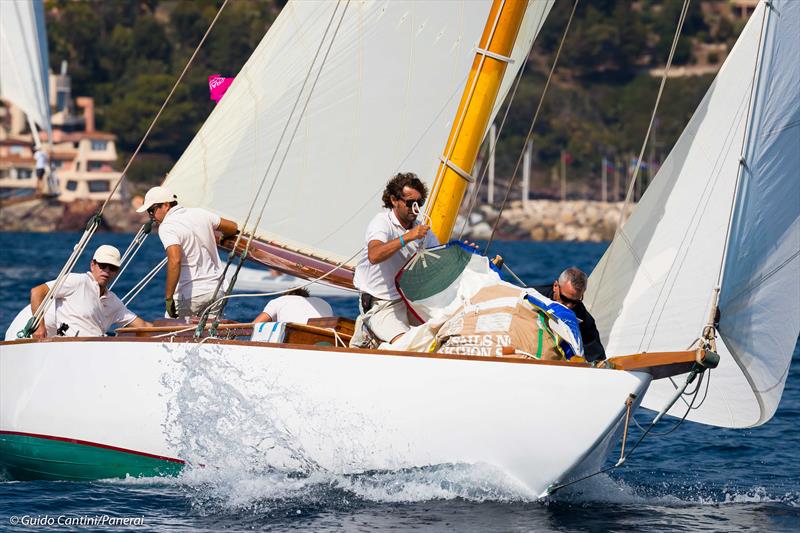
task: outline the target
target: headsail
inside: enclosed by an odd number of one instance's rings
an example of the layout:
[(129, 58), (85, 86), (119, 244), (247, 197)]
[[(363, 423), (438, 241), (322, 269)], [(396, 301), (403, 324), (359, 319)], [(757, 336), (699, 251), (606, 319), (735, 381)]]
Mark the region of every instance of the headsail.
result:
[(51, 128), (48, 89), (48, 52), (42, 0), (5, 0), (0, 3), (0, 98), (11, 102), (18, 107), (34, 122), (41, 128), (49, 132)]
[[(492, 2), (467, 0), (456, 2), (383, 1), (369, 2), (289, 2), (165, 181), (185, 204), (203, 207), (242, 223), (258, 186), (268, 169), (265, 192), (275, 183), (257, 236), (311, 256), (337, 262), (350, 257), (363, 246), (364, 228), (380, 206), (384, 183), (397, 171), (415, 171), (430, 185), (466, 81), (477, 44), (487, 20)], [(515, 62), (505, 71), (504, 91), (527, 57), (532, 41), (553, 4), (552, 0), (530, 0), (514, 54)], [(296, 114), (288, 120), (299, 92), (300, 98)], [(299, 120), (298, 131), (287, 151), (287, 144)], [(310, 71), (310, 82), (301, 92), (303, 81)], [(278, 142), (288, 121), (285, 140)], [(312, 93), (309, 86), (320, 72)], [(319, 47), (320, 53), (312, 67), (312, 61)], [(276, 181), (276, 172), (286, 157)], [(272, 154), (278, 154), (270, 168)]]
[[(800, 41), (796, 36), (800, 22), (800, 3), (774, 0), (769, 7), (761, 1), (678, 142), (621, 233), (616, 237), (592, 275), (586, 298), (610, 353), (619, 354), (685, 349), (699, 336), (711, 307), (712, 293), (724, 265), (719, 306), (722, 316), (718, 346), (722, 360), (713, 372), (708, 396), (701, 407), (689, 413), (687, 419), (725, 427), (749, 427), (769, 421), (778, 405), (800, 326), (800, 182), (796, 177), (800, 162)], [(669, 380), (654, 381), (642, 404), (659, 410), (676, 388)], [(670, 413), (683, 415), (687, 407), (679, 401)]]

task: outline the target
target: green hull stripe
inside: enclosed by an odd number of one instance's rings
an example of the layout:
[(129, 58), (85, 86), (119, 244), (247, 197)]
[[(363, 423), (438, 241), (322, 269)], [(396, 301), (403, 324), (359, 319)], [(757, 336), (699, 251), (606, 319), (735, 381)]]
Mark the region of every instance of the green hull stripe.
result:
[(92, 480), (113, 478), (136, 477), (175, 476), (183, 469), (183, 463), (90, 445), (38, 437), (17, 435), (0, 434), (0, 469), (5, 477), (18, 480), (48, 479), (53, 480)]

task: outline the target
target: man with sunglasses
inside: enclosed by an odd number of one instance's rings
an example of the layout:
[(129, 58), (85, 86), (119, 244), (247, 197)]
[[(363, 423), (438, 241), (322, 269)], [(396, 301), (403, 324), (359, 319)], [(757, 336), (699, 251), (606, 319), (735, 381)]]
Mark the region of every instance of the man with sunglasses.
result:
[(383, 206), (386, 210), (376, 215), (368, 225), (366, 233), (366, 251), (360, 259), (355, 271), (354, 284), (360, 292), (360, 312), (350, 345), (354, 347), (374, 347), (383, 342), (393, 342), (410, 329), (407, 311), (395, 286), (395, 276), (419, 248), (428, 248), (439, 244), (435, 234), (429, 231), (429, 227), (417, 220), (427, 195), (426, 185), (413, 173), (399, 173), (388, 182), (382, 196)]
[[(144, 327), (152, 325), (130, 311), (115, 294), (107, 289), (108, 285), (118, 273), (121, 260), (119, 250), (111, 245), (101, 245), (94, 253), (89, 272), (82, 274), (70, 273), (55, 293), (55, 300), (36, 330), (33, 334), (34, 338), (52, 337), (58, 334), (69, 336), (92, 337), (103, 336), (113, 325), (122, 326)], [(35, 314), (55, 281), (50, 281), (31, 289), (31, 312)]]
[(587, 275), (576, 267), (569, 267), (562, 272), (557, 280), (551, 285), (534, 286), (533, 288), (550, 299), (558, 302), (572, 310), (580, 322), (579, 326), (584, 348), (585, 359), (590, 362), (604, 361), (606, 357), (594, 319), (586, 309), (582, 301), (587, 285)]
[(178, 205), (177, 198), (167, 187), (158, 186), (152, 188), (146, 193), (142, 206), (136, 210), (140, 213), (147, 212), (153, 222), (158, 223), (158, 233), (167, 254), (167, 269), (165, 293), (166, 314), (173, 318), (199, 316), (212, 301), (219, 280), (224, 270), (217, 249), (215, 230), (219, 230), (224, 238), (236, 234), (238, 228), (236, 223), (200, 208), (189, 208)]

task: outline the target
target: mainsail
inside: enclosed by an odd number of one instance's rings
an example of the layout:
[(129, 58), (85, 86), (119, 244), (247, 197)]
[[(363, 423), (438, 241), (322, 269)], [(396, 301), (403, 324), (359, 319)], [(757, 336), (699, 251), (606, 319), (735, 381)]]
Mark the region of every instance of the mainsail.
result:
[[(243, 224), (262, 178), (267, 178), (263, 193), (257, 200), (251, 225), (269, 193), (265, 214), (256, 231), (258, 238), (334, 263), (347, 259), (363, 247), (363, 235), (368, 222), (380, 208), (383, 185), (397, 171), (414, 171), (431, 184), (491, 7), (491, 2), (469, 0), (442, 2), (396, 1), (355, 2), (304, 1), (288, 3), (165, 181), (184, 205), (201, 206)], [(524, 64), (534, 39), (553, 4), (553, 0), (530, 0), (512, 56), (513, 62), (506, 70), (495, 114), (518, 69)]]
[(51, 128), (48, 89), (48, 52), (42, 0), (5, 0), (0, 3), (0, 98), (9, 101), (18, 107), (35, 123), (41, 128), (49, 132)]
[[(761, 1), (688, 125), (626, 225), (616, 237), (591, 276), (586, 298), (610, 353), (619, 354), (687, 349), (699, 336), (712, 308), (714, 287), (720, 284), (719, 309), (721, 313), (718, 346), (722, 361), (712, 373), (708, 394), (700, 408), (690, 411), (686, 419), (724, 427), (758, 426), (772, 418), (780, 399), (800, 327), (800, 88), (800, 3), (791, 1)], [(653, 381), (642, 405), (659, 410), (674, 391), (680, 379)], [(669, 414), (683, 415), (688, 406), (678, 401)]]

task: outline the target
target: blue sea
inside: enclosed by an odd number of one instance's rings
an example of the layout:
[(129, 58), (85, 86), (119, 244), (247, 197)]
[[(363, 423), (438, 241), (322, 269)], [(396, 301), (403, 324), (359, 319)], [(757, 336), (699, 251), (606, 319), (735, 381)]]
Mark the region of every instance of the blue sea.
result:
[[(323, 472), (301, 475), (234, 471), (207, 477), (191, 471), (175, 479), (134, 479), (91, 482), (0, 481), (0, 531), (40, 531), (49, 529), (175, 531), (290, 531), (573, 531), (792, 531), (800, 529), (800, 468), (797, 457), (800, 446), (800, 353), (797, 346), (783, 398), (775, 417), (762, 427), (744, 430), (717, 429), (687, 422), (668, 436), (648, 436), (625, 466), (558, 493), (546, 501), (526, 501), (490, 473), (477, 469), (439, 466), (408, 471), (369, 473), (356, 476), (334, 476)], [(30, 288), (55, 277), (80, 236), (73, 233), (55, 234), (0, 233), (0, 325), (4, 332), (13, 317), (28, 301)], [(559, 271), (572, 263), (590, 272), (608, 244), (548, 242), (497, 242), (490, 252), (502, 254), (517, 274), (529, 284), (550, 282)], [(150, 238), (113, 290), (122, 296), (164, 256), (158, 238)], [(163, 315), (163, 272), (134, 301), (131, 309), (148, 320)], [(58, 526), (58, 520), (103, 516), (139, 518), (135, 525), (110, 527)], [(249, 321), (264, 307), (265, 299), (233, 299), (227, 317)], [(98, 234), (91, 248), (105, 242), (126, 249), (131, 235)], [(355, 298), (330, 298), (330, 302), (340, 315), (355, 316)], [(586, 409), (564, 398), (551, 408)], [(643, 425), (652, 419), (653, 413), (641, 410), (636, 417)], [(672, 427), (673, 419), (667, 419), (655, 428), (662, 432)], [(88, 267), (89, 255), (80, 260), (78, 272)], [(23, 517), (44, 525), (20, 526)], [(547, 453), (546, 441), (530, 454)], [(631, 438), (637, 439), (641, 432), (633, 427)]]

